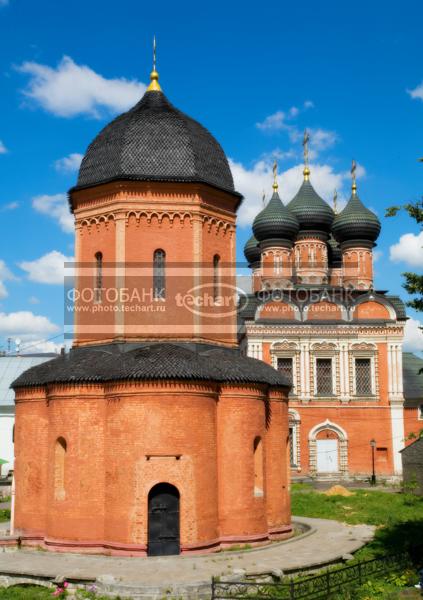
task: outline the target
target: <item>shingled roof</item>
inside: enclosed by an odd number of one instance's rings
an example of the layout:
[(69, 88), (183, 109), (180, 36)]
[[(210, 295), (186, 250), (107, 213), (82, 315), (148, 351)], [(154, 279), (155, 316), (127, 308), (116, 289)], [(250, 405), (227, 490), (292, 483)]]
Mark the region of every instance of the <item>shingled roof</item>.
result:
[(132, 109), (116, 118), (101, 131), (89, 146), (81, 164), (77, 186), (69, 192), (115, 180), (160, 181), (206, 183), (231, 193), (235, 193), (233, 179), (225, 153), (215, 138), (200, 124), (174, 107), (161, 91), (147, 91), (142, 98)]
[(252, 358), (241, 356), (238, 350), (221, 348), (216, 346), (195, 344), (152, 343), (136, 346), (128, 344), (74, 348), (69, 354), (58, 357), (51, 361), (27, 370), (12, 383), (13, 389), (56, 383), (98, 383), (122, 380), (203, 380), (224, 383), (258, 383), (285, 387), (290, 385), (282, 375), (270, 366), (261, 361)]
[(416, 407), (423, 403), (423, 359), (412, 353), (403, 352), (403, 386), (405, 402), (405, 408), (411, 408)]

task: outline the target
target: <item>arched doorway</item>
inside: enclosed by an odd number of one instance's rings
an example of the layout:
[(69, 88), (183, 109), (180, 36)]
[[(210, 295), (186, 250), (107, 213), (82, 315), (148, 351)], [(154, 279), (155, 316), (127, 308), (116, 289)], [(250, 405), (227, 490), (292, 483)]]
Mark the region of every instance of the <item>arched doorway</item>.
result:
[(176, 555), (180, 553), (179, 529), (179, 501), (180, 497), (177, 488), (167, 483), (159, 483), (150, 490), (148, 498), (148, 556), (155, 556)]
[(333, 474), (337, 473), (339, 476), (344, 477), (348, 475), (348, 439), (346, 431), (338, 425), (327, 420), (317, 425), (311, 429), (309, 433), (310, 473), (317, 475)]

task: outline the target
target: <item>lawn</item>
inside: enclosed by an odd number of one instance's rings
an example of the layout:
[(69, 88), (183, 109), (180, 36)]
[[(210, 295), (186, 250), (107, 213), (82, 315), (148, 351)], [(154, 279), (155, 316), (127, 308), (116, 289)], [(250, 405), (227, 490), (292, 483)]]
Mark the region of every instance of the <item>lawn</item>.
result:
[(0, 510), (0, 522), (10, 521), (10, 510), (8, 509), (4, 509)]
[(292, 484), (292, 514), (301, 516), (332, 519), (351, 524), (371, 524), (377, 527), (374, 539), (355, 554), (356, 560), (362, 560), (405, 552), (409, 554), (412, 564), (410, 572), (372, 580), (354, 591), (352, 597), (344, 592), (338, 597), (346, 600), (350, 598), (358, 599), (386, 599), (395, 600), (403, 598), (422, 598), (417, 590), (400, 591), (416, 581), (417, 569), (423, 568), (423, 498), (412, 494), (396, 493), (367, 489), (352, 490), (353, 496), (329, 496), (313, 490), (311, 485), (303, 484)]
[[(53, 600), (58, 596), (53, 596), (54, 592), (56, 588), (48, 588), (40, 586), (35, 586), (29, 585), (27, 586), (15, 586), (7, 588), (0, 588), (0, 600)], [(76, 596), (66, 594), (59, 596), (59, 598), (71, 597), (75, 600), (125, 600), (124, 598), (118, 597), (114, 597), (114, 599), (109, 596), (96, 595), (94, 592), (91, 592), (80, 589), (76, 594)]]
[(359, 551), (357, 557), (364, 559), (382, 555), (406, 552), (410, 553), (412, 559), (416, 561), (423, 561), (423, 497), (411, 494), (393, 493), (375, 490), (354, 490), (354, 495), (348, 497), (340, 496), (327, 496), (320, 492), (313, 491), (308, 484), (292, 484), (292, 511), (293, 515), (333, 519), (352, 524), (358, 524), (363, 523), (378, 526), (374, 540)]

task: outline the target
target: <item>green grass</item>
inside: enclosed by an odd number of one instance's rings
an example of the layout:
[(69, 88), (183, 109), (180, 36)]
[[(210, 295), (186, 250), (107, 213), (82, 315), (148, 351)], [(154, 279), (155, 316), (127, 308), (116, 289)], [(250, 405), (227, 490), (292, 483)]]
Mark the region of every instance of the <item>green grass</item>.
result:
[[(47, 588), (42, 586), (23, 585), (4, 588), (0, 588), (0, 600), (54, 600), (55, 597), (51, 594), (57, 589), (54, 587)], [(81, 590), (79, 590), (75, 596), (71, 596), (68, 594), (62, 597), (72, 598), (79, 600), (87, 599), (98, 600), (113, 600), (113, 598), (109, 596), (104, 596)], [(118, 597), (114, 597), (114, 600), (125, 600), (124, 598)]]
[(293, 515), (333, 519), (354, 525), (363, 523), (377, 526), (377, 530), (373, 541), (368, 544), (356, 553), (357, 558), (364, 559), (394, 553), (408, 552), (415, 561), (423, 560), (423, 497), (401, 493), (394, 493), (372, 490), (354, 490), (354, 495), (349, 497), (339, 496), (329, 496), (312, 490), (310, 485), (294, 484), (292, 491), (292, 511)]
[(33, 586), (18, 587), (0, 588), (0, 599), (3, 600), (48, 600), (46, 599), (52, 600), (53, 599), (52, 595), (53, 589), (48, 589), (43, 587)]
[(0, 522), (5, 522), (10, 520), (10, 510), (8, 509), (3, 509), (1, 510), (0, 511)]

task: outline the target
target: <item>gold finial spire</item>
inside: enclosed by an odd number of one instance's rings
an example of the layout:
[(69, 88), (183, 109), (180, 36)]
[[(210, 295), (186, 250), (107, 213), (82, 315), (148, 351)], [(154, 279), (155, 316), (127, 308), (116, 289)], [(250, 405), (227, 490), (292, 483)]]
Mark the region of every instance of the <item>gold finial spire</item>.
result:
[(352, 183), (352, 191), (353, 195), (355, 195), (357, 190), (356, 177), (356, 171), (357, 167), (356, 162), (353, 158), (352, 163), (351, 169)]
[(304, 164), (304, 168), (303, 173), (304, 177), (304, 181), (308, 181), (309, 179), (310, 172), (309, 165), (309, 150), (308, 146), (310, 138), (307, 130), (305, 130), (304, 133), (303, 140), (302, 145), (303, 143)]
[(262, 199), (263, 207), (265, 207), (266, 201), (266, 195), (264, 190), (263, 189)]
[(333, 203), (333, 209), (335, 214), (338, 214), (338, 209), (337, 204), (338, 194), (336, 189), (334, 190)]
[(158, 84), (159, 75), (156, 69), (156, 39), (154, 35), (153, 42), (153, 69), (151, 73), (150, 74), (150, 83), (147, 89), (148, 93), (150, 91), (161, 91), (161, 88), (159, 82)]
[(273, 175), (274, 179), (273, 186), (272, 186), (275, 193), (278, 189), (278, 185), (277, 176), (278, 167), (277, 162), (275, 159), (273, 166)]

